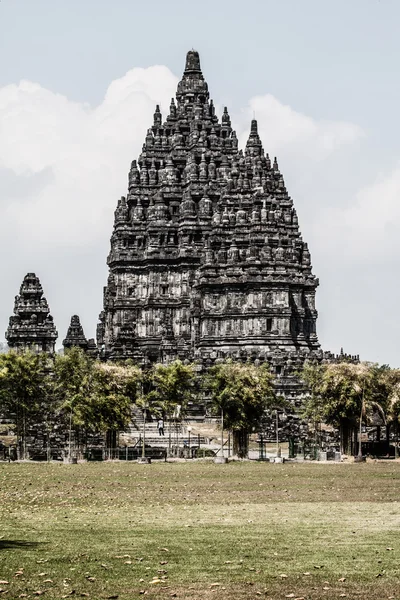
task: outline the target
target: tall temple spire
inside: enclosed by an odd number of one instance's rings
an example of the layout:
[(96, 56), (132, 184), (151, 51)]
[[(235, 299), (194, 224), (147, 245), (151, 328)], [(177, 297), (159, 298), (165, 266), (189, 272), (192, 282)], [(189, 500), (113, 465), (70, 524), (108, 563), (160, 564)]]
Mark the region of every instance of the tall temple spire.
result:
[(273, 368), (283, 365), (290, 353), (299, 356), (299, 369), (306, 355), (315, 356), (319, 349), (316, 327), (315, 292), (319, 282), (312, 273), (310, 254), (301, 237), (296, 214), (280, 173), (263, 150), (256, 119), (251, 121), (248, 141), (244, 152), (238, 149), (238, 142), (227, 108), (218, 119), (201, 70), (198, 52), (191, 50), (187, 54), (183, 75), (177, 87), (176, 103), (172, 102), (164, 123), (158, 106), (138, 163), (132, 163), (129, 179), (129, 195), (119, 201), (108, 261), (110, 275), (104, 293), (104, 309), (98, 329), (98, 345), (104, 348), (104, 356), (111, 359), (132, 358), (144, 364), (178, 358), (211, 362), (217, 358), (235, 357), (268, 361)]
[(47, 301), (43, 294), (42, 286), (38, 277), (33, 273), (28, 273), (25, 277), (21, 285), (19, 295), (15, 296), (14, 312), (14, 316), (10, 317), (9, 326), (6, 332), (6, 338), (10, 348), (21, 349), (29, 349), (39, 352), (54, 352), (55, 342), (58, 336), (49, 308)]

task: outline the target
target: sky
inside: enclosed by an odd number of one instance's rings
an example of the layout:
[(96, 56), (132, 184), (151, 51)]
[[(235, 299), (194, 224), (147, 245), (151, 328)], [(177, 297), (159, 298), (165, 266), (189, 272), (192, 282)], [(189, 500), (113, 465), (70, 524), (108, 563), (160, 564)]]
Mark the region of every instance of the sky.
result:
[(14, 298), (26, 272), (35, 272), (40, 278), (60, 335), (56, 346), (60, 347), (72, 314), (79, 314), (87, 337), (94, 337), (107, 275), (106, 261), (117, 199), (127, 191), (127, 175), (131, 160), (138, 157), (156, 102), (166, 111), (184, 67), (186, 51), (193, 48), (200, 52), (202, 68), (218, 111), (227, 104), (242, 147), (247, 139), (251, 119), (255, 113), (265, 150), (276, 156), (297, 210), (304, 240), (309, 243), (314, 271), (320, 281), (317, 297), (319, 339), (324, 350), (357, 354), (363, 359), (400, 367), (399, 270), (400, 244), (400, 78), (398, 74), (400, 5), (399, 0), (228, 0), (192, 2), (178, 0), (143, 2), (124, 0), (0, 0), (0, 283), (0, 341), (12, 314)]

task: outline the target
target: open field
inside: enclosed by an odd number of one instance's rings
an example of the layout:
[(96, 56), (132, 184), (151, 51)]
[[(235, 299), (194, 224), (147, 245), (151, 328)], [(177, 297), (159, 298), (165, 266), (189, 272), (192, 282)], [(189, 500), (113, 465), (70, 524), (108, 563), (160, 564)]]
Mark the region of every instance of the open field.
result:
[(327, 598), (400, 599), (400, 464), (395, 462), (360, 464), (289, 464), (279, 465), (243, 462), (219, 465), (204, 462), (139, 465), (131, 463), (51, 464), (1, 464), (0, 472), (0, 598), (42, 598), (55, 599), (74, 597), (132, 599), (146, 594), (147, 598), (236, 599)]

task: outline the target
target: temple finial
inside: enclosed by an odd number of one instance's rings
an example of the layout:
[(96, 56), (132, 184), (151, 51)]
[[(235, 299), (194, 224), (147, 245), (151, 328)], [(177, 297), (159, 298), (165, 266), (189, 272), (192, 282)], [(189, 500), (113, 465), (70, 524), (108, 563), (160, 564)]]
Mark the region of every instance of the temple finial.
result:
[(224, 107), (223, 115), (221, 120), (223, 125), (230, 126), (231, 124), (230, 118), (227, 107)]
[(192, 49), (187, 53), (186, 60), (185, 69), (185, 73), (194, 71), (201, 72), (199, 53), (196, 51)]
[(258, 126), (257, 121), (254, 117), (251, 122), (251, 134), (258, 134)]
[(160, 127), (162, 123), (162, 117), (160, 109), (160, 107), (157, 103), (156, 108), (154, 115), (154, 126), (156, 127)]

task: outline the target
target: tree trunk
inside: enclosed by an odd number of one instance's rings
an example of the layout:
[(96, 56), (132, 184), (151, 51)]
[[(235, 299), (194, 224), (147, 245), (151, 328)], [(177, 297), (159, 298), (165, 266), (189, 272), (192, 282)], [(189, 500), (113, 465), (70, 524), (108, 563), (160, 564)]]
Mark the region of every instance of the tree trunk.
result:
[(171, 415), (169, 412), (168, 417), (169, 430), (168, 441), (168, 456), (171, 457), (171, 443), (172, 439), (171, 422)]
[(224, 413), (222, 407), (221, 410), (221, 457), (225, 456), (224, 455), (224, 440), (223, 436), (224, 430)]
[(390, 454), (390, 433), (391, 423), (387, 423), (385, 426), (386, 432), (386, 450), (388, 457)]
[(341, 419), (339, 427), (340, 431), (340, 449), (341, 453), (347, 455), (351, 454), (351, 427), (350, 423), (348, 419)]
[(364, 406), (364, 404), (363, 403), (361, 410), (359, 422), (359, 431), (358, 450), (358, 457), (361, 458), (362, 458), (362, 418)]
[(240, 458), (248, 458), (248, 431), (243, 429), (238, 430), (233, 430), (233, 454), (238, 456)]
[(27, 456), (26, 447), (26, 410), (24, 406), (23, 411), (23, 423), (22, 442), (22, 456), (23, 460), (26, 460)]

